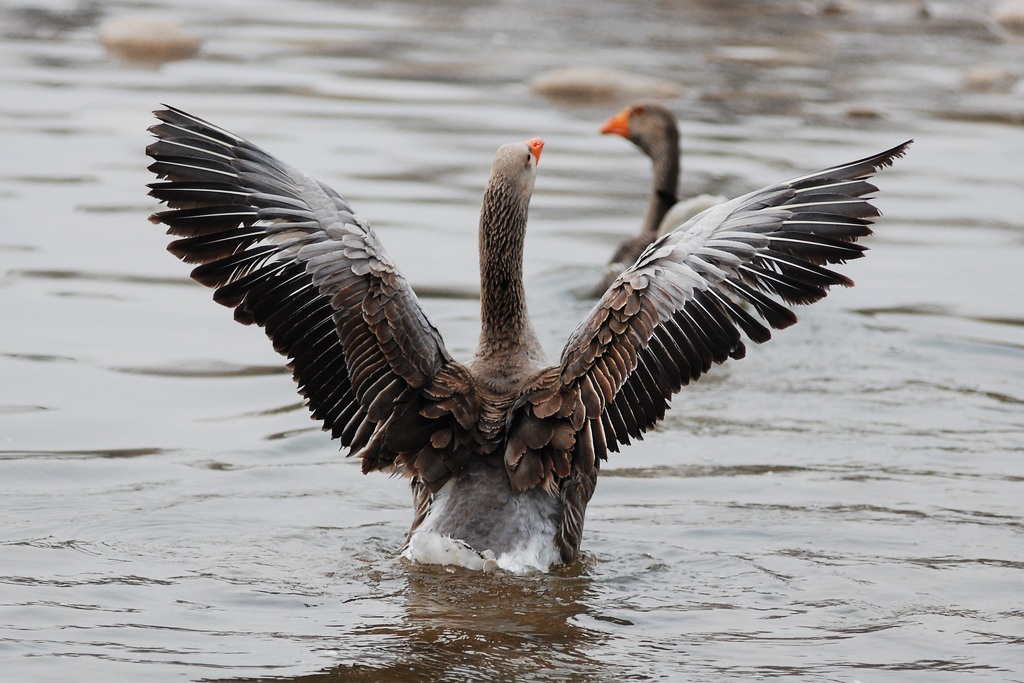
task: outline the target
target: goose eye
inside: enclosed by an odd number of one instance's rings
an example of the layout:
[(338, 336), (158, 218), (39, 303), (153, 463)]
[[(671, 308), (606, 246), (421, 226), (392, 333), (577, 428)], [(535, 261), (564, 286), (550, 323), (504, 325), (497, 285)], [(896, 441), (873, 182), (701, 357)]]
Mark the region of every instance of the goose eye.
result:
[(643, 105), (638, 105), (633, 108), (633, 113), (637, 115), (644, 115), (645, 113), (645, 106)]

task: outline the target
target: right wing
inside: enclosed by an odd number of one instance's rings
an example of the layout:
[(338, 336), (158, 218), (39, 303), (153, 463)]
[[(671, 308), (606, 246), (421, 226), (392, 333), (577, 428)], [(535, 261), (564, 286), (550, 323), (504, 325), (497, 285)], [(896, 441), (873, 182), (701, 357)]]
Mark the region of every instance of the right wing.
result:
[(589, 399), (588, 418), (601, 422), (595, 441), (615, 450), (653, 426), (664, 415), (668, 399), (685, 384), (702, 376), (714, 364), (746, 354), (740, 332), (757, 344), (770, 339), (770, 328), (782, 329), (797, 321), (787, 305), (812, 303), (824, 297), (831, 285), (851, 286), (853, 281), (823, 266), (860, 257), (865, 249), (854, 241), (871, 233), (869, 226), (878, 211), (865, 197), (878, 190), (865, 179), (904, 154), (908, 142), (880, 154), (773, 185), (706, 210), (651, 244), (634, 265), (623, 272), (569, 339), (561, 359), (562, 384), (578, 386)]
[[(745, 355), (741, 333), (758, 344), (771, 338), (770, 328), (782, 329), (797, 321), (788, 305), (813, 303), (826, 295), (830, 285), (852, 286), (851, 280), (823, 266), (860, 257), (865, 249), (854, 241), (871, 233), (869, 225), (878, 212), (868, 199), (876, 189), (866, 179), (904, 154), (909, 142), (874, 156), (773, 185), (703, 211), (670, 233), (657, 239), (619, 276), (567, 341), (559, 365), (541, 372), (514, 405), (509, 417), (505, 461), (516, 490), (540, 486), (578, 507), (590, 498), (600, 462), (611, 452), (641, 436), (663, 418), (670, 398), (683, 386), (707, 373), (714, 364)], [(567, 549), (578, 541), (583, 516), (565, 518), (559, 539)]]
[(154, 112), (160, 122), (149, 129), (157, 139), (146, 151), (155, 160), (149, 170), (166, 181), (150, 184), (151, 194), (171, 209), (153, 214), (151, 221), (168, 225), (168, 233), (181, 237), (167, 248), (186, 263), (198, 264), (191, 277), (214, 290), (214, 300), (233, 309), (238, 322), (262, 326), (278, 351), (289, 358), (294, 377), (314, 417), (339, 440), (362, 457), (364, 471), (397, 467), (437, 489), (459, 465), (460, 446), (475, 423), (476, 400), (464, 368), (452, 361), (437, 330), (428, 320), (410, 286), (387, 256), (373, 231), (342, 196), (312, 177), (284, 163), (245, 140), (176, 108)]

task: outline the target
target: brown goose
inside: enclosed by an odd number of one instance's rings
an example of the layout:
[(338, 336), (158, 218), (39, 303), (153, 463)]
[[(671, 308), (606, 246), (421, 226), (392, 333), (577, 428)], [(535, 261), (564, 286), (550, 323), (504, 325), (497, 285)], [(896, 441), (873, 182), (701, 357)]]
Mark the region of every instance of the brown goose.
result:
[(529, 203), (543, 142), (538, 139), (499, 147), (485, 191), (480, 220), (481, 334), (477, 353), (464, 364), (453, 359), (410, 288), (369, 226), (338, 193), (245, 140), (182, 111), (171, 108), (156, 112), (150, 170), (165, 181), (150, 185), (152, 195), (170, 207), (150, 217), (178, 237), (168, 250), (195, 267), (191, 277), (215, 290), (214, 300), (233, 309), (237, 321), (263, 327), (278, 351), (289, 358), (294, 377), (315, 419), (362, 461), (363, 469), (403, 474), (412, 485), (415, 513), (405, 553), (415, 560), (520, 569), (570, 563), (578, 556), (586, 507), (594, 491), (600, 462), (662, 419), (671, 395), (718, 363), (745, 355), (740, 332), (759, 343), (797, 320), (786, 304), (806, 304), (824, 297), (830, 285), (853, 283), (823, 266), (862, 256), (865, 247), (855, 244), (878, 213), (864, 196), (877, 191), (866, 179), (904, 153), (908, 142), (875, 156), (776, 184), (720, 205), (658, 240), (621, 274), (570, 337), (556, 365), (546, 362), (527, 315), (522, 278), (523, 245)]
[(653, 170), (653, 183), (639, 234), (620, 243), (605, 269), (603, 277), (593, 294), (599, 297), (621, 272), (635, 261), (649, 244), (659, 235), (669, 231), (706, 208), (726, 201), (725, 196), (701, 195), (681, 201), (678, 196), (678, 186), (681, 167), (680, 136), (676, 117), (670, 109), (657, 101), (642, 101), (628, 106), (604, 122), (600, 130), (601, 134), (617, 134), (629, 140), (651, 159)]

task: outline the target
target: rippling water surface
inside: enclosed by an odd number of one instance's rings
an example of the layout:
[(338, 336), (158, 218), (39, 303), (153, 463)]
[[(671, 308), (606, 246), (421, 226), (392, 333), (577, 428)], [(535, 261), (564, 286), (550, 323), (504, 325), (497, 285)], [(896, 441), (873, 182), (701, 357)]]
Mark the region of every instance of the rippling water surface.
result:
[[(125, 64), (107, 55), (95, 36), (101, 23), (155, 3), (24, 0), (0, 8), (0, 308), (0, 670), (8, 681), (213, 680), (552, 680), (1023, 681), (1024, 677), (1024, 360), (1023, 87), (1024, 41), (996, 25), (984, 0), (849, 2), (389, 2), (168, 2), (163, 11), (204, 40), (198, 57), (155, 67)], [(457, 357), (471, 353), (477, 334), (476, 212), (494, 149), (506, 140), (545, 137), (526, 254), (531, 311), (552, 358), (589, 304), (581, 298), (618, 240), (638, 225), (649, 178), (648, 162), (627, 143), (595, 131), (629, 96), (545, 99), (527, 87), (542, 72), (569, 65), (609, 67), (669, 80), (684, 88), (672, 105), (683, 121), (685, 193), (737, 193), (917, 138), (910, 155), (879, 175), (881, 220), (868, 257), (842, 269), (859, 283), (800, 313), (801, 323), (681, 393), (662, 427), (609, 461), (588, 514), (585, 564), (549, 575), (487, 576), (407, 565), (397, 558), (410, 517), (408, 489), (384, 476), (363, 476), (309, 420), (286, 371), (262, 334), (235, 324), (164, 250), (162, 231), (147, 223), (145, 131), (159, 102), (180, 106), (247, 137), (341, 190), (375, 226)], [(985, 89), (976, 77), (1006, 71)]]

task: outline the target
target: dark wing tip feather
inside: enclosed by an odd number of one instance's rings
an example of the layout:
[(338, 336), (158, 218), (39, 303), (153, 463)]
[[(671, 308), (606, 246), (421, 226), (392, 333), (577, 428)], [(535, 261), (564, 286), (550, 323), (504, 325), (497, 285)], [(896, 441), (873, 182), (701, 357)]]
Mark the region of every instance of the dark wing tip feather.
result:
[[(759, 344), (771, 338), (771, 329), (783, 329), (797, 322), (793, 307), (822, 299), (832, 286), (852, 286), (854, 281), (825, 267), (861, 257), (867, 248), (855, 241), (872, 233), (869, 226), (880, 213), (871, 201), (878, 188), (866, 179), (906, 154), (912, 139), (883, 152), (767, 187), (722, 204), (725, 209), (698, 217), (654, 243), (612, 286), (570, 339), (562, 355), (563, 381), (599, 388), (600, 402), (586, 408), (592, 441), (614, 451), (653, 426), (664, 414), (658, 402), (668, 399), (685, 384), (700, 377), (715, 364), (744, 356), (743, 336)], [(622, 358), (632, 361), (623, 368)]]
[(877, 154), (854, 161), (838, 165), (793, 179), (788, 183), (795, 188), (800, 189), (823, 178), (850, 179), (856, 179), (868, 177), (885, 167), (892, 166), (896, 159), (903, 157), (914, 140), (910, 139), (894, 147)]
[[(189, 113), (169, 105), (164, 105), (166, 109), (153, 111), (153, 115), (164, 124), (168, 125), (174, 128), (178, 128), (190, 133), (211, 138), (228, 145), (233, 145), (244, 141), (244, 139)], [(154, 124), (148, 130), (157, 137), (166, 137), (162, 132), (161, 124)]]
[(312, 414), (332, 436), (362, 457), (364, 471), (392, 468), (420, 478), (428, 490), (436, 490), (462, 465), (460, 458), (476, 451), (466, 445), (468, 429), (460, 418), (475, 401), (458, 377), (447, 376), (453, 388), (435, 402), (423, 390), (450, 360), (438, 334), (426, 318), (407, 283), (393, 267), (371, 231), (363, 224), (344, 238), (362, 242), (359, 249), (342, 247), (343, 238), (328, 230), (336, 214), (349, 225), (354, 212), (341, 195), (242, 138), (179, 109), (170, 106), (155, 112), (156, 122), (148, 129), (155, 138), (145, 150), (153, 160), (148, 169), (161, 181), (149, 184), (149, 193), (168, 207), (151, 215), (150, 221), (168, 226), (168, 233), (179, 237), (166, 248), (179, 259), (193, 265), (192, 279), (213, 289), (215, 302), (233, 309), (237, 322), (262, 327), (278, 352), (289, 358), (293, 376)]

